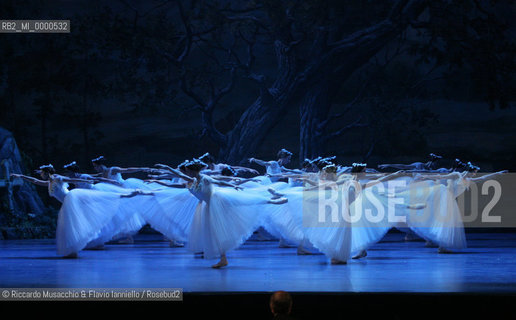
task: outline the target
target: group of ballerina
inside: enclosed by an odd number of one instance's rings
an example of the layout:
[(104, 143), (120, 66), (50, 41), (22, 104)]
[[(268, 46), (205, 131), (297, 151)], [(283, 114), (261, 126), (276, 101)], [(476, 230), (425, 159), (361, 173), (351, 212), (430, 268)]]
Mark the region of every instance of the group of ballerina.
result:
[[(384, 174), (359, 162), (347, 167), (334, 164), (335, 157), (306, 159), (299, 170), (286, 168), (292, 157), (292, 152), (282, 149), (277, 154), (278, 160), (270, 161), (248, 158), (249, 162), (264, 167), (266, 172), (262, 176), (254, 169), (217, 163), (209, 153), (182, 163), (175, 168), (161, 163), (152, 167), (108, 167), (103, 156), (91, 160), (96, 174), (83, 174), (75, 161), (66, 165), (62, 174), (57, 174), (53, 165), (43, 165), (37, 172), (40, 178), (17, 174), (10, 175), (48, 188), (49, 195), (62, 202), (58, 217), (56, 235), (57, 254), (64, 257), (76, 257), (80, 250), (100, 248), (106, 243), (118, 239), (129, 239), (147, 224), (170, 240), (172, 244), (184, 244), (192, 253), (201, 255), (207, 259), (220, 259), (212, 268), (220, 268), (228, 265), (226, 253), (239, 247), (258, 230), (264, 229), (280, 240), (280, 247), (297, 246), (297, 254), (311, 254), (317, 251), (326, 255), (333, 264), (345, 264), (350, 259), (358, 259), (367, 256), (367, 249), (381, 240), (391, 228), (405, 228), (439, 248), (440, 254), (466, 248), (466, 239), (460, 211), (455, 199), (467, 189), (470, 183), (504, 173), (504, 171), (477, 177), (478, 166), (457, 160), (451, 169), (436, 167), (441, 157), (431, 153), (429, 162), (379, 165), (379, 169), (393, 168), (400, 171)], [(387, 209), (393, 196), (406, 200), (395, 208), (397, 216), (406, 216), (405, 222), (394, 222), (387, 219), (334, 219), (334, 213), (320, 209), (321, 190), (327, 190), (329, 185), (342, 187), (352, 193), (339, 193), (340, 201), (336, 201), (339, 212), (348, 217), (377, 210), (381, 205)], [(403, 181), (406, 187), (387, 191), (378, 186), (391, 181)], [(149, 177), (144, 180), (133, 178), (123, 179), (122, 174), (145, 172)], [(412, 219), (414, 212), (426, 214), (426, 220)]]

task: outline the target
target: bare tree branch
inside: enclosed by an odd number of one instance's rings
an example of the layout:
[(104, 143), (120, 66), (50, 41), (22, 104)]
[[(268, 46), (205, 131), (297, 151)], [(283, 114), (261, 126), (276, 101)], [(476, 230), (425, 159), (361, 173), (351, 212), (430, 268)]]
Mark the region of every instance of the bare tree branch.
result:
[(367, 123), (360, 122), (362, 121), (362, 117), (359, 117), (356, 121), (343, 127), (337, 131), (330, 134), (326, 137), (327, 140), (338, 137), (339, 136), (353, 128), (363, 127), (367, 126)]

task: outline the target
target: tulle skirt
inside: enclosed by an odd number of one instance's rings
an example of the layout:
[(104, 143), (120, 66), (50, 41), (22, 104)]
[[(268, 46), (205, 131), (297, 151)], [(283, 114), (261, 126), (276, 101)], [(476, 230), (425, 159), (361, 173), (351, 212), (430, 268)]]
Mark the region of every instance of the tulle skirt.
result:
[(119, 193), (114, 193), (88, 189), (74, 189), (67, 194), (59, 212), (56, 235), (57, 249), (57, 253), (64, 256), (76, 253), (86, 247), (89, 242), (102, 243), (109, 241), (115, 235), (120, 232), (120, 226), (127, 221), (130, 216), (128, 212), (124, 210)]
[(250, 181), (240, 185), (253, 194), (259, 193), (264, 198), (271, 198), (272, 194), (267, 190), (272, 189), (282, 194), (289, 200), (287, 204), (273, 209), (270, 209), (265, 213), (262, 227), (275, 238), (282, 238), (294, 243), (298, 243), (303, 240), (304, 236), (303, 235), (301, 219), (301, 211), (297, 211), (298, 207), (292, 208), (296, 202), (289, 199), (290, 197), (294, 198), (294, 196), (297, 192), (301, 192), (302, 188), (291, 188), (288, 183), (279, 181), (280, 182), (269, 182), (266, 185), (261, 182)]
[(413, 184), (409, 189), (396, 195), (404, 200), (405, 205), (401, 206), (400, 213), (407, 217), (407, 224), (409, 228), (422, 238), (432, 241), (442, 247), (449, 249), (462, 249), (466, 247), (466, 240), (461, 213), (457, 203), (455, 197), (446, 186), (437, 183), (425, 181)]
[[(333, 196), (338, 195), (335, 199), (329, 194), (330, 190), (315, 190), (307, 191), (305, 190), (302, 195), (296, 202), (302, 204), (301, 211), (301, 217), (304, 228), (304, 235), (313, 245), (316, 248), (330, 258), (342, 261), (346, 261), (350, 258), (351, 252), (352, 229), (348, 218), (344, 216), (349, 215), (349, 205), (347, 195), (341, 192), (334, 193), (336, 190), (332, 190)], [(332, 199), (331, 204), (325, 205), (323, 199)]]
[(182, 241), (187, 241), (189, 232), (199, 200), (186, 189), (182, 188), (168, 188), (154, 192), (154, 196), (149, 200), (155, 203), (149, 203), (142, 212), (142, 215), (152, 228), (160, 232), (170, 239)]
[[(125, 220), (121, 222), (116, 233), (112, 238), (115, 239), (136, 234), (147, 222), (142, 215), (143, 210), (149, 210), (149, 204), (147, 200), (148, 195), (138, 195), (130, 198), (124, 198), (123, 202), (126, 215), (127, 213)], [(124, 194), (128, 194), (134, 191), (134, 189), (128, 188), (130, 186), (125, 184), (126, 180), (134, 181), (134, 187), (141, 181), (144, 184), (140, 179), (131, 179), (124, 180), (123, 186), (120, 186), (108, 183), (98, 183), (93, 185), (93, 189), (101, 191), (114, 193), (119, 196)], [(143, 188), (138, 188), (143, 190)]]
[(230, 250), (235, 249), (248, 239), (257, 228), (263, 224), (264, 216), (265, 212), (278, 209), (281, 205), (268, 204), (267, 201), (270, 197), (258, 192), (248, 191), (238, 191), (231, 188), (213, 187), (213, 191), (209, 200), (198, 203), (193, 217), (188, 240), (187, 248), (193, 252), (203, 252), (206, 259), (216, 258)]

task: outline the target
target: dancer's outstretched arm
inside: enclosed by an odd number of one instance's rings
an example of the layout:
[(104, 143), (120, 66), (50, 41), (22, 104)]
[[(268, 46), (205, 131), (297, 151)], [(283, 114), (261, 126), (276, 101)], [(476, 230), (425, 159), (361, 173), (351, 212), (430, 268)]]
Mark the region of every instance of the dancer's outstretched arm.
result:
[(39, 186), (48, 186), (48, 181), (36, 179), (36, 178), (20, 174), (11, 173), (10, 176), (16, 178), (22, 178), (22, 179), (32, 183)]
[(252, 178), (245, 178), (226, 176), (210, 176), (214, 179), (221, 181), (230, 181), (234, 184), (239, 185), (250, 181), (259, 182), (259, 180)]
[(446, 174), (442, 174), (424, 175), (420, 175), (421, 179), (434, 180), (455, 179), (459, 176), (458, 175), (459, 173), (462, 177), (462, 174), (457, 172), (453, 172), (453, 173)]
[(249, 163), (255, 163), (262, 166), (266, 167), (270, 165), (269, 162), (261, 160), (254, 158), (250, 158), (248, 159)]
[[(62, 180), (63, 182), (70, 183), (89, 183), (91, 184), (95, 182), (95, 180), (86, 179), (74, 178), (63, 177)], [(96, 180), (99, 181), (100, 181), (100, 179)], [(105, 180), (109, 180), (111, 179), (107, 179)]]
[(239, 171), (245, 172), (249, 172), (253, 174), (257, 174), (258, 176), (259, 172), (257, 170), (250, 168), (238, 166), (231, 166), (231, 168), (232, 168), (238, 172)]
[(212, 181), (213, 183), (218, 185), (221, 186), (231, 187), (236, 189), (237, 190), (242, 190), (242, 187), (240, 187), (231, 183), (223, 181), (219, 181), (214, 179)]
[(162, 164), (157, 164), (154, 166), (168, 170), (172, 173), (177, 177), (189, 182), (193, 182), (193, 178), (185, 174), (184, 174), (178, 170), (170, 167), (170, 166)]
[(415, 166), (412, 164), (381, 164), (377, 166), (379, 167), (377, 168), (384, 169), (391, 167), (389, 168), (394, 168), (400, 170), (410, 170), (415, 169)]
[(169, 179), (176, 178), (176, 175), (175, 175), (168, 173), (162, 173), (164, 174), (154, 175), (149, 174), (148, 177), (152, 179)]
[(122, 184), (118, 181), (106, 178), (100, 177), (96, 177), (91, 180), (88, 182), (93, 183), (101, 182), (113, 184), (118, 186), (122, 186)]
[(151, 168), (145, 167), (131, 167), (127, 168), (115, 167), (111, 167), (111, 171), (113, 174), (120, 173), (127, 173), (144, 172), (148, 172), (152, 170)]
[(508, 173), (508, 170), (504, 170), (502, 171), (501, 171), (485, 175), (480, 177), (474, 178), (470, 178), (470, 180), (476, 182), (485, 180), (490, 179), (497, 176)]
[(274, 178), (291, 178), (296, 179), (303, 178), (306, 176), (303, 174), (297, 174), (285, 173), (281, 173), (279, 174), (266, 174), (266, 176)]
[(281, 170), (284, 172), (291, 173), (300, 174), (304, 172), (298, 169), (289, 169), (282, 166), (281, 165)]
[(385, 182), (399, 177), (407, 173), (404, 170), (400, 170), (396, 172), (382, 177), (378, 179), (362, 184), (362, 188), (365, 189), (366, 187), (370, 187), (379, 183)]
[(186, 184), (184, 183), (170, 183), (160, 180), (152, 179), (144, 180), (144, 182), (155, 183), (165, 186), (175, 188), (187, 188)]

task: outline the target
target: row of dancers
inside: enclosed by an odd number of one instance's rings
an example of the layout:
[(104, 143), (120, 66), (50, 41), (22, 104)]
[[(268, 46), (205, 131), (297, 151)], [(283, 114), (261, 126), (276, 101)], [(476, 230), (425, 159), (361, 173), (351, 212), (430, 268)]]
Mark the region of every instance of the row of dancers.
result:
[[(75, 258), (80, 250), (100, 247), (110, 240), (130, 237), (147, 224), (174, 242), (186, 243), (188, 250), (209, 259), (220, 258), (213, 268), (228, 266), (226, 252), (241, 246), (260, 226), (280, 240), (280, 246), (287, 242), (297, 244), (299, 254), (310, 254), (312, 247), (325, 254), (333, 264), (345, 264), (349, 259), (365, 257), (370, 246), (380, 241), (391, 228), (408, 228), (417, 235), (438, 246), (442, 253), (467, 247), (460, 211), (455, 199), (465, 191), (472, 182), (488, 179), (507, 171), (476, 177), (479, 167), (457, 160), (451, 169), (436, 168), (441, 157), (431, 153), (429, 161), (409, 164), (383, 164), (378, 169), (394, 168), (400, 171), (384, 174), (361, 163), (345, 166), (334, 164), (335, 157), (306, 159), (298, 170), (286, 168), (293, 154), (283, 148), (277, 153), (277, 160), (268, 161), (252, 158), (248, 160), (265, 168), (266, 174), (261, 175), (254, 169), (217, 163), (209, 153), (182, 163), (174, 168), (164, 164), (157, 164), (154, 168), (142, 167), (124, 168), (106, 165), (106, 160), (102, 155), (91, 161), (96, 173), (88, 174), (82, 172), (76, 162), (65, 165), (63, 174), (57, 174), (53, 165), (44, 165), (38, 170), (39, 178), (18, 174), (10, 175), (48, 188), (49, 195), (61, 201), (56, 232), (56, 243), (58, 255)], [(348, 192), (337, 193), (339, 198), (334, 204), (345, 219), (335, 219), (335, 213), (320, 207), (321, 195), (326, 196), (336, 186)], [(403, 222), (391, 221), (385, 216), (379, 219), (370, 213), (393, 207), (389, 200), (394, 197), (404, 199), (396, 206), (396, 215), (406, 217)], [(387, 191), (379, 187), (390, 181), (402, 181), (406, 187)], [(146, 180), (131, 178), (124, 179), (121, 175), (143, 172), (149, 176)], [(369, 219), (354, 220), (349, 217), (369, 216)], [(423, 221), (413, 218), (422, 214), (428, 218)]]

